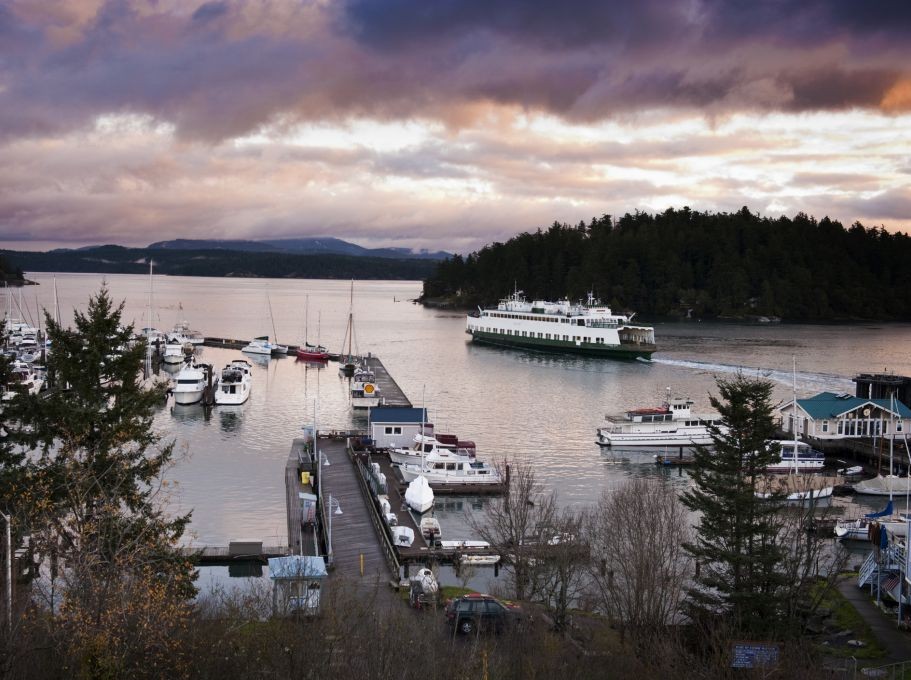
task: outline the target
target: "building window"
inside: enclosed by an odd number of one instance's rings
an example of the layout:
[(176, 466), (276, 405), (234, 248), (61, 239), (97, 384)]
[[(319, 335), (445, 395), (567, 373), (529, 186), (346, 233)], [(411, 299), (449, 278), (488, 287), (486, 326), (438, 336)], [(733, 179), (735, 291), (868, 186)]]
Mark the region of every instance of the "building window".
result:
[(827, 434), (828, 430), (828, 422), (829, 421), (825, 420), (822, 423), (822, 432)]

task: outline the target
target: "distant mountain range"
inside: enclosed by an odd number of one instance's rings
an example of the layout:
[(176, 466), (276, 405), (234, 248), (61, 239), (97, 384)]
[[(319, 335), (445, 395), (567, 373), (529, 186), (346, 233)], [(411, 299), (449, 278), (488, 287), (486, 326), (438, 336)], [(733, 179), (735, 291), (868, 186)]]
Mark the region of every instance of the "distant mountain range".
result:
[(451, 257), (450, 253), (439, 251), (433, 252), (423, 251), (415, 252), (406, 248), (387, 248), (369, 249), (340, 239), (328, 237), (329, 238), (295, 238), (256, 240), (190, 239), (177, 239), (152, 243), (147, 248), (151, 250), (181, 250), (185, 251), (208, 250), (225, 250), (251, 252), (276, 252), (315, 255), (320, 254), (334, 254), (361, 257), (374, 257), (398, 259), (410, 259), (441, 260)]
[[(46, 252), (0, 251), (13, 270), (19, 269), (28, 272), (146, 273), (152, 260), (157, 274), (190, 276), (235, 277), (352, 279), (421, 280), (433, 271), (438, 261), (429, 254), (398, 253), (396, 249), (369, 250), (335, 239), (288, 239), (287, 243), (297, 245), (301, 250), (275, 247), (274, 242), (181, 240), (156, 243), (147, 248), (128, 248), (112, 245), (72, 249), (60, 249)], [(350, 249), (347, 253), (330, 249), (343, 247)], [(320, 241), (327, 248), (318, 251)]]

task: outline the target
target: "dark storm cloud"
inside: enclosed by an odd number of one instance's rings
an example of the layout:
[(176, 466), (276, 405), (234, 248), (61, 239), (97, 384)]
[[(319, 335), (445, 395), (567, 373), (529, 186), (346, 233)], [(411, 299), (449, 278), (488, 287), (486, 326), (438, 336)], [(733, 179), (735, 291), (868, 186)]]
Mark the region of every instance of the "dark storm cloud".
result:
[[(643, 108), (666, 107), (724, 112), (742, 110), (823, 110), (879, 106), (911, 64), (907, 37), (911, 19), (911, 3), (779, 2), (644, 1), (635, 3), (582, 0), (560, 3), (513, 0), (352, 0), (336, 5), (276, 1), (253, 5), (225, 0), (194, 5), (93, 0), (98, 3), (81, 22), (71, 16), (0, 5), (0, 135), (38, 134), (84, 126), (100, 113), (144, 113), (177, 125), (181, 137), (217, 140), (244, 133), (268, 123), (367, 116), (389, 119), (419, 117), (458, 120), (462, 108), (481, 101), (546, 111), (574, 121), (592, 121)], [(891, 98), (891, 111), (911, 107), (905, 95)]]

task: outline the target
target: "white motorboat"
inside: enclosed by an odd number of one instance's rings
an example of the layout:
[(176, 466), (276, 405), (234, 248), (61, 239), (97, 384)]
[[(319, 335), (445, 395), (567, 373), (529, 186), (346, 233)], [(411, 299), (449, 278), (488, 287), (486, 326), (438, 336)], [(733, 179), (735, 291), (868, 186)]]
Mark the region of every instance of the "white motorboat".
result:
[(376, 381), (375, 373), (365, 365), (361, 365), (356, 368), (353, 376), (350, 390), (352, 408), (361, 409), (371, 408), (382, 403), (381, 391)]
[(755, 494), (758, 498), (769, 499), (777, 499), (792, 502), (814, 501), (833, 496), (834, 484), (830, 477), (806, 474), (791, 474), (789, 475), (770, 475), (758, 480)]
[(410, 482), (406, 490), (404, 497), (405, 502), (411, 509), (420, 514), (428, 511), (433, 507), (434, 501), (434, 494), (426, 478), (422, 475), (419, 475)]
[(8, 382), (3, 388), (1, 397), (2, 401), (10, 401), (18, 394), (24, 394), (35, 395), (39, 393), (44, 385), (44, 379), (34, 369), (32, 365), (21, 361), (16, 361), (10, 364)]
[(237, 405), (242, 404), (249, 398), (252, 387), (252, 365), (244, 359), (235, 359), (222, 369), (218, 389), (215, 393), (215, 404), (220, 405)]
[(770, 443), (774, 446), (778, 446), (780, 450), (780, 456), (778, 461), (764, 468), (766, 472), (781, 472), (785, 473), (792, 472), (817, 472), (823, 470), (825, 463), (825, 458), (823, 453), (813, 449), (806, 443), (798, 441), (777, 440)]
[(176, 404), (185, 405), (195, 404), (202, 399), (209, 380), (209, 367), (205, 365), (198, 365), (191, 361), (185, 364), (177, 374), (174, 385), (173, 392)]
[(414, 531), (410, 528), (406, 526), (395, 526), (390, 528), (392, 535), (394, 544), (399, 547), (409, 547), (413, 544), (414, 538)]
[(436, 518), (428, 516), (429, 517), (423, 517), (420, 522), (420, 528), (422, 536), (428, 541), (435, 541), (441, 539), (442, 533), (440, 522)]
[(173, 342), (169, 339), (164, 346), (164, 351), (162, 356), (162, 360), (165, 364), (174, 365), (178, 365), (184, 363), (184, 358), (183, 343), (176, 341), (176, 338)]
[(474, 442), (458, 440), (454, 435), (443, 435), (431, 436), (418, 433), (414, 437), (414, 445), (410, 448), (392, 448), (389, 452), (390, 460), (396, 464), (419, 463), (422, 457), (430, 454), (434, 454), (454, 460), (475, 459), (476, 449)]
[(713, 444), (709, 426), (715, 426), (723, 435), (727, 430), (718, 415), (697, 415), (692, 413), (691, 408), (694, 402), (690, 399), (682, 397), (672, 398), (668, 398), (660, 407), (634, 409), (626, 412), (624, 416), (605, 416), (606, 425), (598, 429), (597, 443), (602, 446), (629, 447), (688, 446)]
[(410, 482), (422, 475), (426, 477), (431, 487), (438, 485), (445, 486), (499, 484), (502, 480), (496, 469), (484, 462), (463, 458), (456, 460), (445, 458), (438, 453), (425, 454), (423, 462), (405, 464), (398, 467), (405, 482)]
[(269, 341), (269, 336), (261, 336), (253, 339), (249, 344), (244, 347), (241, 351), (246, 353), (258, 355), (271, 356), (273, 353), (274, 344)]
[(178, 320), (170, 333), (170, 336), (178, 338), (183, 342), (188, 342), (194, 345), (200, 345), (204, 344), (204, 337), (201, 332), (195, 330), (191, 330), (186, 320)]
[(905, 519), (901, 517), (893, 517), (894, 509), (892, 498), (890, 499), (885, 508), (878, 512), (868, 513), (859, 518), (853, 519), (841, 519), (837, 521), (834, 530), (836, 537), (843, 540), (860, 540), (865, 541), (869, 540), (869, 531), (870, 525), (877, 522), (888, 524), (890, 521), (904, 523)]

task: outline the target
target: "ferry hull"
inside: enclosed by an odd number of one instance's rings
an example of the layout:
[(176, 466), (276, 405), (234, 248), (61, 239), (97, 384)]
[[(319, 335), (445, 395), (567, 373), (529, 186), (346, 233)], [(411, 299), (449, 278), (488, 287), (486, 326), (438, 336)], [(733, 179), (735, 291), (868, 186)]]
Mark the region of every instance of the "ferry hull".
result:
[(501, 334), (489, 333), (475, 329), (465, 331), (471, 335), (473, 342), (501, 347), (527, 349), (544, 352), (563, 353), (568, 353), (591, 356), (634, 360), (638, 358), (650, 359), (652, 354), (657, 350), (656, 346), (643, 344), (637, 345), (629, 344), (609, 345), (518, 336), (505, 336)]

